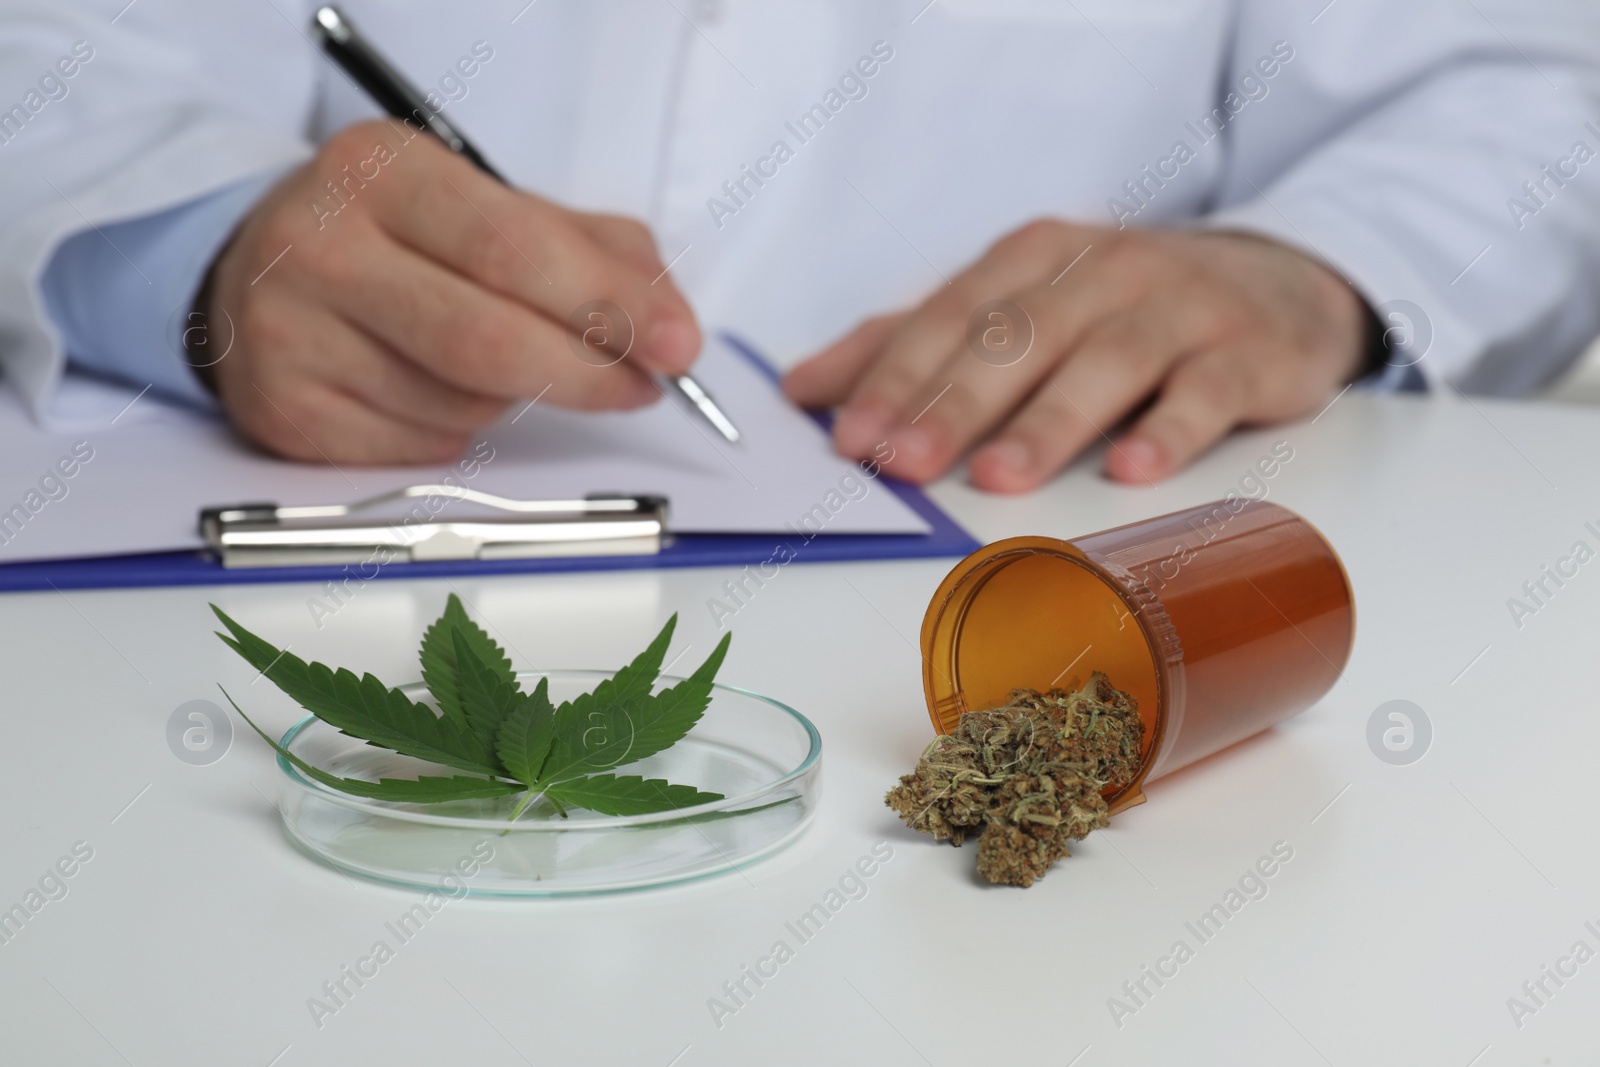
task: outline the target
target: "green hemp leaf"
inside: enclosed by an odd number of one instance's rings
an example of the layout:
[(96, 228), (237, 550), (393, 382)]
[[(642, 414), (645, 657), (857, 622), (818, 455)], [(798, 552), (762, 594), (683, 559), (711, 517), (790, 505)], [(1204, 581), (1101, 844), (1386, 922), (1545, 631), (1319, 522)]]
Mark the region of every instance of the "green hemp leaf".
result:
[(655, 696), (649, 693), (659, 673), (661, 659), (677, 622), (675, 614), (649, 648), (613, 678), (600, 683), (593, 692), (580, 696), (556, 709), (554, 718), (555, 740), (538, 780), (542, 783), (554, 783), (635, 762), (668, 748), (689, 732), (708, 706), (713, 679), (726, 654), (731, 635), (727, 634), (693, 676)]
[[(507, 678), (481, 660), (462, 631), (454, 630), (456, 691), (459, 711), (469, 731), (495, 754), (498, 735), (504, 723), (529, 698), (519, 690), (515, 677)], [(494, 769), (496, 773), (504, 773), (506, 768), (500, 758), (495, 758)], [(539, 691), (542, 695), (547, 687), (547, 680), (541, 679)]]
[(468, 618), (459, 597), (452, 593), (448, 596), (444, 613), (424, 634), (420, 652), (423, 679), (443, 715), (457, 720), (459, 725), (466, 725), (458, 695), (457, 636), (473, 651), (480, 663), (515, 689), (517, 681), (508, 656), (481, 627)]
[(548, 696), (548, 678), (541, 678), (531, 693), (521, 689), (506, 653), (467, 613), (452, 593), (440, 618), (425, 632), (420, 651), (423, 678), (439, 710), (414, 701), (372, 676), (307, 662), (253, 634), (212, 604), (226, 631), (219, 638), (315, 717), (370, 745), (468, 774), (371, 781), (341, 777), (308, 764), (260, 729), (223, 690), (239, 715), (289, 763), (324, 786), (369, 799), (422, 804), (523, 794), (510, 818), (516, 819), (534, 799), (543, 796), (564, 818), (570, 806), (618, 817), (676, 810), (724, 799), (722, 795), (658, 779), (605, 773), (668, 749), (691, 731), (709, 705), (715, 676), (725, 657), (732, 636), (727, 634), (693, 675), (662, 691), (653, 693), (678, 619), (674, 614), (644, 652), (593, 690), (555, 707)]

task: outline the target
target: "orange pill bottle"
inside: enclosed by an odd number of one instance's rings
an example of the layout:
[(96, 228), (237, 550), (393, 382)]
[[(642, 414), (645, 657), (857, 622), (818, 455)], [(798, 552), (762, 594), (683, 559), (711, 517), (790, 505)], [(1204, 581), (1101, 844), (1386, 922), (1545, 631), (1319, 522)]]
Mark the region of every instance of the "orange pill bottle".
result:
[(1078, 538), (1016, 537), (989, 544), (961, 561), (942, 582), (926, 613), (921, 633), (924, 691), (936, 730), (950, 732), (964, 711), (1001, 705), (1016, 688), (1046, 690), (1086, 679), (1096, 669), (1137, 700), (1146, 730), (1139, 776), (1108, 797), (1113, 813), (1144, 801), (1144, 783), (1201, 759), (1304, 710), (1330, 690), (1348, 662), (1354, 638), (1354, 604), (1348, 577), (1333, 548), (1309, 522), (1275, 503), (1232, 498)]

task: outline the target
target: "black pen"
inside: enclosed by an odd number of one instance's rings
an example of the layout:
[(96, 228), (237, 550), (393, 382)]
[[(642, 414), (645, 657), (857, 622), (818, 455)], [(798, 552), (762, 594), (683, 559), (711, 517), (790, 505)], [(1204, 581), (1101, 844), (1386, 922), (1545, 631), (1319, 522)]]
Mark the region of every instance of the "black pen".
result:
[[(411, 121), (437, 137), (454, 152), (466, 158), (484, 172), (505, 184), (510, 184), (442, 115), (429, 107), (424, 96), (413, 86), (362, 37), (344, 14), (336, 6), (326, 5), (316, 11), (313, 24), (326, 54), (366, 91), (381, 108), (394, 118)], [(704, 388), (691, 376), (665, 376), (672, 386), (730, 443), (740, 443), (741, 434)]]

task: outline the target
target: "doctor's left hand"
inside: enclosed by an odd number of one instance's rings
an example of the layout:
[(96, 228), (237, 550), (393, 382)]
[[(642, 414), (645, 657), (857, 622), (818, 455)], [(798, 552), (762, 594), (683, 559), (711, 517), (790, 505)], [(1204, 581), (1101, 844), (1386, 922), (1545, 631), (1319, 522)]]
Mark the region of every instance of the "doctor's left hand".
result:
[[(998, 241), (980, 260), (912, 311), (871, 319), (789, 373), (784, 386), (790, 397), (804, 406), (843, 405), (833, 435), (839, 453), (867, 459), (887, 440), (894, 457), (883, 464), (892, 474), (922, 483), (940, 476), (971, 449), (970, 481), (997, 492), (1025, 492), (1047, 481), (1082, 450), (1107, 439), (1106, 472), (1117, 481), (1151, 484), (1181, 469), (1235, 426), (1278, 421), (1313, 413), (1358, 372), (1363, 359), (1366, 321), (1362, 299), (1330, 268), (1291, 248), (1254, 236), (1222, 232), (1117, 230), (1046, 220), (1030, 224)], [(1148, 402), (1149, 406), (1125, 429), (1117, 425)]]

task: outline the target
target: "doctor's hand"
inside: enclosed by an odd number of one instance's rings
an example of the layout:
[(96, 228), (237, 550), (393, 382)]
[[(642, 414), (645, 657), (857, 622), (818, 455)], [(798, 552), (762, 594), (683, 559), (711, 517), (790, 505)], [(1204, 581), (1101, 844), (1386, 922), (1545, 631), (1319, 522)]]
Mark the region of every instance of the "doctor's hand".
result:
[[(886, 439), (894, 457), (884, 464), (891, 473), (920, 483), (938, 477), (973, 448), (968, 471), (973, 485), (996, 492), (1023, 492), (1044, 483), (1085, 448), (1107, 439), (1106, 472), (1118, 481), (1148, 484), (1169, 477), (1235, 426), (1288, 419), (1314, 412), (1357, 373), (1364, 355), (1365, 306), (1347, 283), (1315, 259), (1266, 239), (1233, 233), (1124, 231), (1039, 220), (1001, 239), (979, 261), (912, 311), (869, 320), (788, 374), (784, 389), (806, 407), (843, 404), (834, 432), (835, 448), (849, 457), (867, 459)], [(1141, 412), (1126, 428), (1117, 425), (1136, 410)]]
[(623, 218), (574, 212), (496, 182), (431, 137), (393, 122), (366, 122), (330, 138), (311, 161), (279, 182), (250, 213), (212, 267), (209, 300), (202, 301), (209, 344), (231, 343), (226, 355), (205, 371), (230, 418), (244, 434), (275, 453), (301, 460), (357, 464), (445, 462), (460, 454), (474, 434), (514, 404), (533, 401), (576, 409), (625, 409), (649, 404), (661, 395), (646, 372), (684, 373), (702, 343), (693, 313), (668, 278), (646, 227)]

